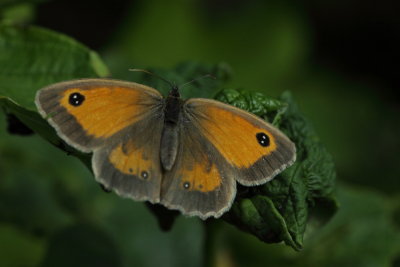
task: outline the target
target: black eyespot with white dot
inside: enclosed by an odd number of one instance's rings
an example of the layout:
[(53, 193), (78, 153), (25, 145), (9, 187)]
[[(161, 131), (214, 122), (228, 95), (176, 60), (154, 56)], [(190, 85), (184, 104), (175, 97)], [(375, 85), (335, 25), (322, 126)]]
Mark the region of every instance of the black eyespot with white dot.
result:
[(268, 135), (262, 132), (256, 134), (257, 141), (258, 141), (260, 145), (266, 147), (270, 145), (270, 140)]
[(147, 179), (149, 175), (148, 172), (144, 171), (141, 172), (141, 177), (146, 180)]
[(69, 99), (69, 103), (73, 106), (79, 106), (84, 102), (85, 98), (85, 96), (79, 93), (75, 92), (75, 93), (70, 94)]
[(190, 182), (187, 182), (183, 183), (183, 188), (187, 190), (190, 188)]

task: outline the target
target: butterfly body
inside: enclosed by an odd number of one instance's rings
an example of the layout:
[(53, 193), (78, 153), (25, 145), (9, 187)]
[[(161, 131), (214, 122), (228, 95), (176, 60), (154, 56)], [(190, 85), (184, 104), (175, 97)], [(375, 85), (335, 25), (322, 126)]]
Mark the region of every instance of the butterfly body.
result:
[(164, 119), (164, 127), (161, 138), (160, 157), (163, 168), (168, 171), (171, 170), (177, 154), (179, 142), (178, 132), (179, 130), (179, 125), (181, 118), (181, 110), (183, 106), (183, 102), (181, 98), (177, 87), (174, 87), (170, 92), (168, 96), (165, 100)]
[(196, 215), (203, 219), (220, 216), (230, 208), (236, 193), (236, 182), (249, 186), (259, 185), (268, 181), (295, 161), (295, 146), (283, 133), (265, 121), (247, 112), (217, 101), (199, 98), (181, 99), (178, 88), (174, 87), (165, 98), (155, 89), (136, 83), (107, 79), (84, 79), (55, 84), (38, 91), (36, 101), (39, 111), (55, 128), (60, 137), (72, 146), (84, 152), (93, 152), (92, 165), (96, 180), (119, 195), (137, 200), (160, 203), (169, 208), (178, 210), (187, 215)]

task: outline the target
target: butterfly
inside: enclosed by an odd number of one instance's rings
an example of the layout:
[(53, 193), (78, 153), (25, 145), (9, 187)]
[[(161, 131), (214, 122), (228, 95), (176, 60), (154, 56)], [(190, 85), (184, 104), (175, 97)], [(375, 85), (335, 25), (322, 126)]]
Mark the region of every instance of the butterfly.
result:
[(295, 161), (296, 157), (296, 149), (294, 143), (279, 130), (255, 115), (235, 107), (214, 100), (199, 98), (181, 99), (178, 87), (173, 86), (165, 98), (155, 89), (138, 83), (109, 79), (78, 79), (54, 84), (37, 91), (35, 102), (39, 112), (55, 129), (60, 137), (69, 145), (83, 152), (92, 152), (92, 167), (95, 179), (107, 189), (115, 191), (118, 195), (140, 201), (147, 201), (161, 204), (170, 209), (175, 209), (188, 216), (197, 216), (203, 219), (210, 217), (219, 217), (231, 208), (236, 192), (236, 182), (248, 186), (260, 185), (269, 181)]

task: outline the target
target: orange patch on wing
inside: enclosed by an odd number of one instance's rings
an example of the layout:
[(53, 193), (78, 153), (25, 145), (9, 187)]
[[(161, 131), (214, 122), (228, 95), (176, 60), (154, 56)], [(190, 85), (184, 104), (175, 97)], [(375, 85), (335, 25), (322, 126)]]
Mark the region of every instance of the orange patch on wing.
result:
[[(86, 90), (84, 90), (77, 88), (72, 88), (65, 91), (61, 99), (60, 104), (73, 116), (86, 132), (86, 133), (95, 137), (108, 137), (116, 133), (139, 120), (141, 118), (146, 106), (139, 104), (141, 92), (137, 90), (133, 90), (128, 88), (116, 87), (100, 87)], [(79, 105), (75, 106), (70, 104), (69, 101), (70, 95), (74, 93), (78, 93), (84, 96), (83, 102)]]
[[(213, 107), (206, 107), (204, 113), (210, 118), (208, 119), (201, 120), (201, 125), (206, 130), (202, 132), (211, 143), (212, 143), (228, 162), (240, 168), (243, 167), (248, 168), (255, 163), (258, 159), (271, 153), (277, 148), (275, 140), (272, 134), (265, 129), (256, 126), (240, 116), (230, 111)], [(264, 146), (260, 145), (257, 139), (257, 133), (263, 133), (269, 137), (269, 146)]]
[(109, 158), (110, 162), (113, 164), (116, 169), (125, 174), (131, 175), (135, 175), (143, 179), (150, 179), (150, 170), (152, 166), (152, 162), (146, 156), (143, 149), (137, 149), (135, 150), (131, 149), (126, 153), (120, 144), (110, 153)]
[(183, 189), (189, 190), (193, 190), (203, 192), (209, 192), (214, 190), (221, 185), (222, 181), (219, 173), (215, 165), (213, 163), (209, 169), (207, 166), (200, 164), (195, 164), (192, 170), (183, 170), (182, 175), (182, 180), (181, 185)]

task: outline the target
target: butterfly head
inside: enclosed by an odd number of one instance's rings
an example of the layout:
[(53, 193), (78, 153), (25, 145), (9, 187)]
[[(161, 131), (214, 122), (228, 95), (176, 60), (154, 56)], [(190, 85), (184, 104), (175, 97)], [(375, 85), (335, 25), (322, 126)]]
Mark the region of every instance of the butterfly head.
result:
[(177, 85), (173, 84), (171, 86), (171, 90), (169, 91), (168, 98), (180, 98), (179, 87)]

